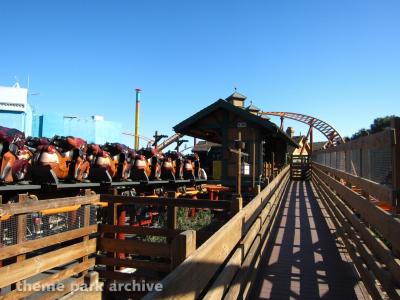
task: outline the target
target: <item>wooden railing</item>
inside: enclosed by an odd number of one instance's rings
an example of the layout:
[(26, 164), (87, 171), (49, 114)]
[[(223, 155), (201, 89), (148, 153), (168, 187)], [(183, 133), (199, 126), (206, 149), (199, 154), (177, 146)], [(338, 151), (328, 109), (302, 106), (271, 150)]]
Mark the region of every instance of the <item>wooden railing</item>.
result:
[[(20, 299), (36, 294), (40, 294), (40, 299), (56, 299), (70, 293), (72, 288), (83, 284), (88, 271), (95, 265), (95, 259), (90, 256), (96, 252), (96, 239), (90, 235), (97, 232), (96, 209), (93, 205), (99, 200), (98, 195), (93, 195), (45, 200), (41, 201), (30, 199), (25, 195), (19, 195), (18, 203), (13, 203), (0, 205), (0, 283), (1, 293), (0, 299)], [(57, 285), (57, 290), (47, 288), (53, 285)], [(64, 286), (60, 288), (59, 283), (63, 282)]]
[(282, 194), (289, 179), (289, 166), (286, 166), (273, 181), (203, 244), (191, 254), (172, 272), (162, 281), (163, 291), (147, 294), (144, 299), (194, 299), (201, 296), (207, 299), (218, 299), (225, 295), (225, 299), (235, 299), (240, 296), (244, 298), (248, 297), (259, 262), (267, 241), (281, 198)]
[[(132, 197), (112, 195), (93, 195), (37, 201), (28, 199), (26, 195), (20, 195), (19, 202), (0, 206), (0, 285), (2, 289), (0, 299), (20, 299), (33, 295), (35, 291), (21, 289), (21, 285), (27, 279), (36, 286), (42, 287), (68, 281), (68, 286), (59, 292), (50, 292), (39, 296), (44, 299), (59, 298), (71, 291), (73, 285), (80, 285), (93, 267), (106, 266), (100, 272), (101, 277), (107, 280), (129, 280), (144, 279), (148, 282), (161, 282), (164, 290), (145, 295), (145, 299), (193, 299), (197, 298), (212, 299), (248, 299), (261, 258), (265, 250), (283, 194), (290, 178), (289, 166), (285, 166), (269, 185), (242, 208), (235, 200), (210, 200), (178, 198), (175, 192), (168, 193), (168, 197)], [(347, 172), (312, 162), (312, 178), (314, 185), (370, 294), (376, 299), (400, 299), (400, 222), (394, 211), (387, 211), (378, 206), (375, 199), (389, 203), (394, 202), (393, 190), (389, 187)], [(191, 230), (181, 231), (177, 225), (177, 207), (195, 208), (226, 212), (230, 219), (217, 231), (204, 233)], [(138, 205), (142, 206), (161, 207), (166, 213), (165, 228), (134, 227), (120, 222), (121, 212)], [(103, 224), (97, 225), (93, 206), (104, 206)], [(133, 273), (120, 272), (120, 268), (135, 268)], [(97, 238), (93, 238), (93, 233), (97, 233)], [(44, 274), (50, 270), (53, 274)]]
[[(327, 210), (357, 269), (365, 286), (374, 299), (400, 299), (400, 220), (391, 212), (386, 211), (374, 203), (370, 195), (392, 204), (392, 190), (386, 186), (328, 167), (313, 162), (312, 170), (313, 174), (312, 179), (319, 195), (324, 203)], [(354, 188), (353, 183), (361, 188), (364, 193)]]
[(324, 150), (314, 151), (312, 155), (312, 161), (325, 171), (328, 171), (335, 176), (342, 179), (348, 183), (361, 190), (367, 198), (371, 196), (377, 200), (383, 202), (392, 207), (394, 213), (400, 213), (400, 118), (394, 118), (391, 123), (391, 127), (383, 131), (367, 136), (330, 148)]
[[(101, 201), (107, 203), (107, 216), (104, 224), (99, 225), (99, 232), (98, 249), (100, 253), (97, 258), (97, 264), (106, 266), (105, 270), (100, 272), (100, 277), (107, 281), (114, 280), (137, 280), (146, 279), (146, 282), (157, 282), (177, 267), (194, 251), (199, 243), (210, 236), (215, 232), (197, 232), (193, 230), (180, 230), (177, 226), (177, 211), (178, 207), (189, 208), (207, 209), (230, 212), (232, 208), (232, 201), (182, 198), (177, 198), (177, 193), (169, 192), (167, 197), (152, 198), (136, 196), (100, 195)], [(153, 208), (161, 208), (162, 218), (166, 217), (165, 223), (162, 228), (136, 227), (121, 223), (121, 214), (131, 213), (130, 217), (133, 217), (132, 209), (139, 206), (149, 206)], [(135, 268), (133, 273), (120, 272), (119, 267)], [(136, 292), (135, 297), (141, 294)], [(158, 238), (154, 242), (154, 237)]]
[(313, 163), (313, 165), (324, 172), (330, 174), (336, 178), (342, 179), (342, 182), (351, 188), (358, 191), (366, 198), (374, 198), (378, 201), (386, 203), (394, 209), (396, 205), (395, 191), (389, 186), (378, 183), (359, 176), (354, 175), (343, 171), (322, 165), (318, 163)]

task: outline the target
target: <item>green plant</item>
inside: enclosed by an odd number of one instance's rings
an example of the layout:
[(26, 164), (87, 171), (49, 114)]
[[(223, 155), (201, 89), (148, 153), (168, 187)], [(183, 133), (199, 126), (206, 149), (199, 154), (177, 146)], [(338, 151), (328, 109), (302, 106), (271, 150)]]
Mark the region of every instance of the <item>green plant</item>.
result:
[(194, 230), (198, 231), (211, 224), (213, 215), (212, 214), (210, 210), (200, 210), (196, 211), (196, 213), (194, 217), (189, 217), (190, 209), (188, 208), (178, 208), (177, 215), (177, 229), (180, 230)]

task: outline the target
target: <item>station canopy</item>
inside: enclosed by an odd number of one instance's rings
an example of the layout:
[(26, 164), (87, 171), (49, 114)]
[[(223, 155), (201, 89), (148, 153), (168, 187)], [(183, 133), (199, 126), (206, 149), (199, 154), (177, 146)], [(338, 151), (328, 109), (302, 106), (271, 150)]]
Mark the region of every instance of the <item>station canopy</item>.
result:
[(259, 129), (264, 136), (280, 138), (284, 140), (290, 145), (297, 147), (299, 145), (275, 124), (268, 119), (257, 115), (246, 109), (236, 106), (226, 100), (220, 99), (196, 113), (173, 127), (175, 132), (186, 135), (220, 144), (222, 144), (223, 135), (222, 130), (224, 128), (230, 128), (250, 125)]

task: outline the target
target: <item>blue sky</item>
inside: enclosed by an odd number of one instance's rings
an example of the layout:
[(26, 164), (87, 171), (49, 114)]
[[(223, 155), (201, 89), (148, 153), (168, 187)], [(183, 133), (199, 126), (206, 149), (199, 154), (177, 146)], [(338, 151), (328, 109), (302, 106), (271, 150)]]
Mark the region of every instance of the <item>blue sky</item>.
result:
[[(350, 135), (362, 127), (368, 127), (375, 117), (400, 113), (400, 1), (379, 0), (259, 1), (174, 1), (82, 1), (0, 0), (0, 85), (12, 85), (17, 77), (22, 85), (26, 86), (29, 75), (31, 91), (40, 93), (30, 99), (38, 112), (59, 112), (77, 116), (104, 115), (106, 119), (122, 122), (126, 131), (133, 131), (134, 117), (134, 88), (142, 87), (142, 133), (150, 137), (156, 129), (166, 134), (171, 134), (173, 126), (205, 106), (232, 93), (234, 86), (263, 110), (300, 112), (318, 117), (335, 126), (342, 135)], [(287, 125), (295, 125), (297, 132), (306, 133), (306, 128), (288, 121)]]

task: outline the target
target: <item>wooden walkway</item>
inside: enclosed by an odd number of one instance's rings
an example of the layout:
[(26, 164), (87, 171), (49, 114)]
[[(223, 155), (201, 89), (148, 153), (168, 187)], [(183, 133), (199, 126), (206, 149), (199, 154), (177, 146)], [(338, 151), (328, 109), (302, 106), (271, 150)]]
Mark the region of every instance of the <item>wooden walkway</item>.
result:
[(362, 287), (356, 279), (348, 256), (340, 240), (335, 238), (335, 230), (322, 204), (318, 199), (311, 182), (307, 181), (291, 181), (289, 185), (283, 200), (272, 234), (272, 242), (266, 247), (273, 250), (261, 260), (257, 281), (253, 290), (251, 299), (357, 299), (365, 299)]

